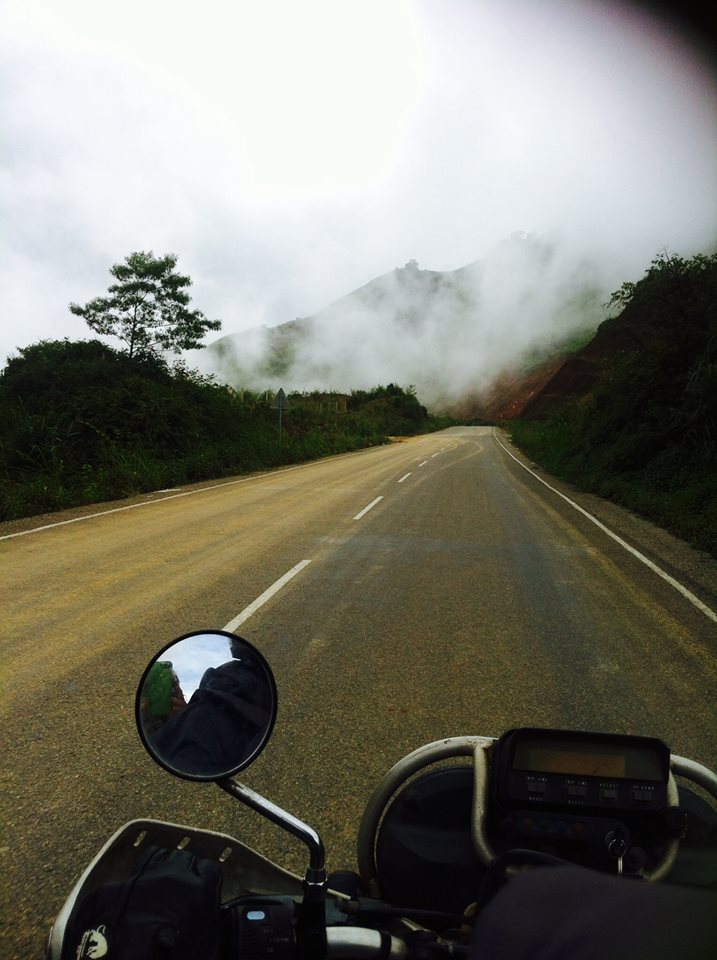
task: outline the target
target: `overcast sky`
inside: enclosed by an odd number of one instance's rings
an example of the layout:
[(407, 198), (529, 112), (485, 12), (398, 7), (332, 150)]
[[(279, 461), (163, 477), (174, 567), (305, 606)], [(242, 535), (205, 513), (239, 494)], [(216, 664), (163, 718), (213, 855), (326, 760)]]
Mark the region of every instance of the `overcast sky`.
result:
[(177, 253), (181, 270), (193, 276), (193, 305), (223, 322), (224, 334), (308, 315), (369, 280), (415, 257), (424, 269), (449, 270), (479, 259), (515, 230), (539, 234), (599, 263), (608, 284), (639, 277), (662, 248), (688, 255), (715, 247), (717, 227), (717, 91), (709, 55), (679, 26), (655, 17), (646, 4), (585, 0), (239, 0), (126, 0), (120, 5), (84, 0), (4, 0), (0, 32), (0, 297), (0, 363), (12, 350), (42, 338), (89, 337), (86, 324), (66, 307), (106, 292), (110, 265), (137, 249)]

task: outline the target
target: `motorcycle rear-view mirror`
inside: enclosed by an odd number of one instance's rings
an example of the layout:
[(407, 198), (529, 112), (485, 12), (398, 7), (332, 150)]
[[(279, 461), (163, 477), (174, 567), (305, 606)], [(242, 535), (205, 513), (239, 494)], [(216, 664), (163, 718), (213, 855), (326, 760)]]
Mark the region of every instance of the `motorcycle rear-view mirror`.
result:
[(153, 658), (142, 676), (136, 697), (136, 721), (142, 742), (152, 758), (171, 773), (190, 780), (213, 781), (225, 779), (245, 768), (258, 756), (269, 739), (277, 713), (277, 691), (272, 671), (262, 654), (247, 641), (236, 635), (220, 631), (189, 633), (166, 646)]

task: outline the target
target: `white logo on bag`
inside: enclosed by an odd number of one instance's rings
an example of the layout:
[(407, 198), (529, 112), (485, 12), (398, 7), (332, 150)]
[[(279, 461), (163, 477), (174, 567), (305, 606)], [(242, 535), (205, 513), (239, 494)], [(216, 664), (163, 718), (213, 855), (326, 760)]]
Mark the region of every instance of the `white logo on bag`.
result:
[(76, 956), (77, 960), (98, 960), (108, 954), (109, 948), (106, 936), (106, 927), (102, 925), (96, 929), (92, 929), (85, 931), (80, 942)]

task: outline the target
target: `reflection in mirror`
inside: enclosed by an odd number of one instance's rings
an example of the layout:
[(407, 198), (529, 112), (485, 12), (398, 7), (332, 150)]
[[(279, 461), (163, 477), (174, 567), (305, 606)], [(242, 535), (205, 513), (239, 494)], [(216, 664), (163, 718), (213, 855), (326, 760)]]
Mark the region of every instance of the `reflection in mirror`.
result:
[(235, 635), (222, 632), (204, 632), (186, 635), (162, 650), (147, 667), (139, 687), (136, 704), (136, 718), (142, 742), (156, 761), (175, 774), (195, 780), (215, 780), (230, 776), (247, 766), (259, 753), (269, 738), (277, 712), (277, 701), (275, 681), (266, 660), (250, 643)]

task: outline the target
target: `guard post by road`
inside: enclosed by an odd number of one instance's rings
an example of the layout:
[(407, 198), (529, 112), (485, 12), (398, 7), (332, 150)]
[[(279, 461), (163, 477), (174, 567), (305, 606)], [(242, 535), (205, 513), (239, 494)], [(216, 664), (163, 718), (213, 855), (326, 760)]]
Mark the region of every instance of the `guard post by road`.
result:
[(282, 423), (283, 411), (288, 408), (289, 404), (284, 390), (280, 388), (277, 393), (273, 404), (273, 408), (278, 409), (279, 427), (279, 445), (282, 441)]

